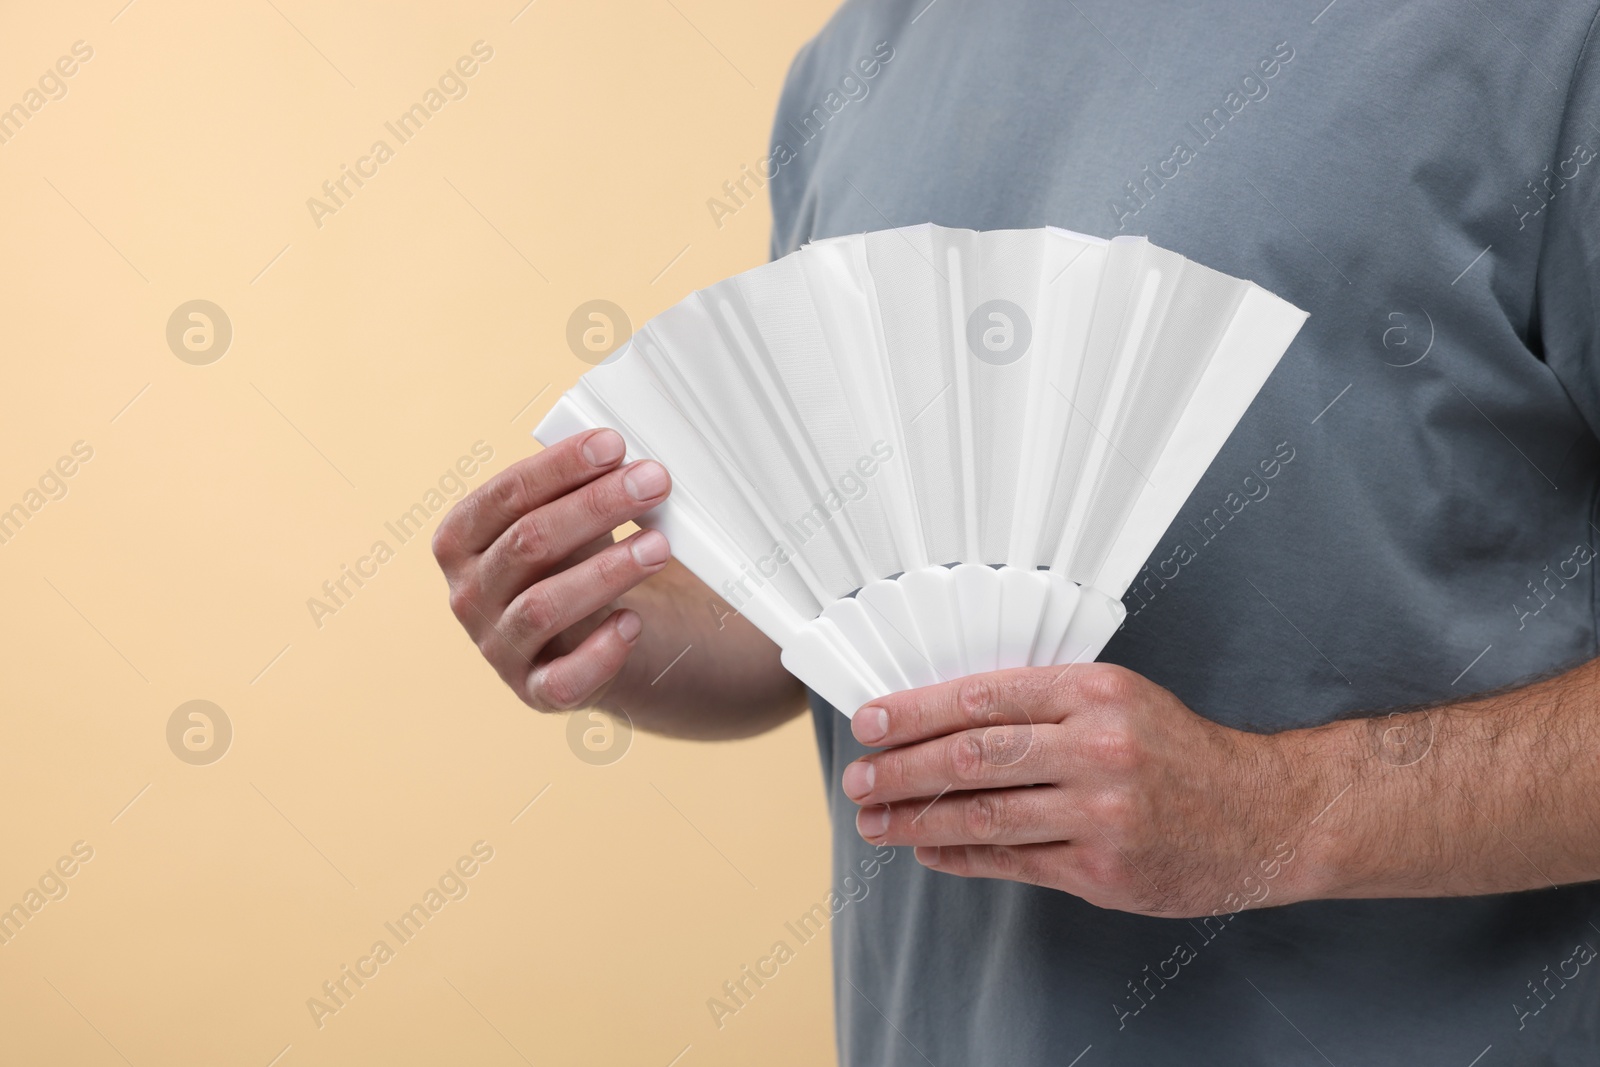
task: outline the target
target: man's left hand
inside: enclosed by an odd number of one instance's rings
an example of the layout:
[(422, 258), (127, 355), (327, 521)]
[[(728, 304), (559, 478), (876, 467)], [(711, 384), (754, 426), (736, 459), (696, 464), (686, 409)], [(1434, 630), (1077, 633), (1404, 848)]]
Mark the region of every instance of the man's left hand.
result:
[(1328, 799), (1289, 735), (1263, 735), (1226, 728), (1194, 713), (1168, 691), (1131, 671), (1094, 662), (1062, 668), (1026, 668), (983, 674), (878, 699), (855, 714), (851, 730), (861, 743), (884, 748), (847, 766), (842, 788), (860, 806), (856, 828), (869, 843), (914, 846), (917, 860), (932, 870), (960, 876), (1009, 879), (1063, 890), (1099, 906), (1164, 917), (1192, 917), (1303, 898), (1293, 860), (1298, 836)]

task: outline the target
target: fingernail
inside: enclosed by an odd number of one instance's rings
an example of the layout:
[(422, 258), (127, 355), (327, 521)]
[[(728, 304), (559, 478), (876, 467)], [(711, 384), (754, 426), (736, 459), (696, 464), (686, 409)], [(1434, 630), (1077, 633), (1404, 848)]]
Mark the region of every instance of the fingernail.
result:
[(625, 451), (625, 444), (619, 434), (609, 429), (603, 429), (591, 435), (581, 446), (581, 450), (586, 460), (592, 465), (598, 467), (609, 466), (621, 458)]
[(940, 848), (936, 846), (917, 846), (914, 850), (915, 860), (925, 866), (937, 866), (940, 861)]
[(660, 464), (653, 461), (641, 461), (628, 470), (624, 477), (625, 488), (631, 497), (640, 501), (651, 499), (660, 495), (666, 490), (668, 482), (666, 471)]
[(632, 611), (622, 611), (616, 625), (616, 632), (626, 642), (632, 643), (639, 635), (642, 629), (642, 621), (639, 615)]
[(889, 808), (885, 805), (875, 805), (863, 808), (858, 812), (856, 823), (858, 832), (861, 836), (869, 838), (881, 836), (887, 829), (890, 817)]
[(852, 731), (856, 739), (866, 744), (873, 744), (881, 740), (887, 735), (888, 729), (887, 713), (884, 708), (877, 706), (869, 706), (858, 710), (852, 721)]
[(853, 799), (861, 798), (871, 792), (875, 777), (875, 769), (871, 763), (859, 760), (848, 765), (843, 773), (841, 781), (843, 790)]
[(630, 542), (630, 552), (635, 562), (644, 567), (656, 566), (666, 561), (670, 554), (670, 548), (665, 536), (658, 531), (653, 529), (643, 531)]

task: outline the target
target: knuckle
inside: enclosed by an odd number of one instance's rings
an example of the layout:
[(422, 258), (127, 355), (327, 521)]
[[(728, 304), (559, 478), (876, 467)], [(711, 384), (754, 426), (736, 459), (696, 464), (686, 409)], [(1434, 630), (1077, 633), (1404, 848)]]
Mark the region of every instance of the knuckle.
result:
[(980, 674), (964, 678), (959, 686), (957, 697), (959, 711), (964, 721), (976, 725), (987, 724), (1000, 705), (999, 684), (986, 675)]
[(509, 476), (489, 482), (483, 489), (483, 504), (498, 513), (506, 515), (517, 514), (523, 511), (524, 491), (521, 479)]
[(632, 573), (637, 567), (630, 550), (626, 544), (617, 544), (607, 551), (600, 552), (593, 559), (596, 583), (599, 587), (610, 588), (614, 586), (632, 584)]
[(1031, 725), (1019, 726), (992, 727), (983, 731), (981, 738), (984, 761), (992, 766), (1001, 768), (1014, 766), (1030, 754), (1035, 734)]
[(1045, 885), (1049, 883), (1049, 873), (1041, 855), (1035, 850), (1016, 850), (1016, 872), (1014, 876), (1018, 881), (1032, 884)]
[(460, 541), (452, 521), (456, 512), (452, 512), (435, 530), (430, 543), (431, 551), (437, 563), (442, 567), (447, 567), (460, 557)]
[(474, 643), (481, 656), (492, 664), (496, 662), (498, 654), (503, 647), (503, 640), (493, 628), (489, 628), (475, 638)]
[(954, 738), (949, 742), (948, 757), (950, 772), (956, 781), (967, 783), (979, 781), (984, 777), (985, 763), (982, 746), (971, 734), (964, 734)]
[(1136, 816), (1136, 805), (1129, 795), (1120, 791), (1109, 791), (1091, 800), (1091, 810), (1097, 828), (1111, 837), (1118, 838), (1122, 836), (1133, 827)]
[(1105, 770), (1118, 774), (1128, 774), (1138, 769), (1144, 761), (1144, 752), (1142, 744), (1132, 732), (1119, 726), (1106, 726), (1091, 734), (1084, 742), (1084, 753), (1091, 762)]
[(1128, 887), (1127, 864), (1118, 856), (1106, 850), (1094, 850), (1082, 860), (1082, 875), (1087, 882), (1102, 894), (1117, 894)]
[(623, 509), (620, 505), (624, 495), (621, 472), (614, 473), (588, 485), (578, 492), (578, 501), (580, 512), (586, 525), (598, 529), (612, 529), (621, 523)]
[(547, 540), (543, 532), (530, 514), (521, 518), (511, 526), (507, 533), (505, 546), (507, 555), (515, 559), (527, 561), (539, 559), (545, 548)]
[(997, 873), (1006, 878), (1021, 878), (1025, 873), (1027, 863), (1020, 851), (1012, 847), (1000, 846), (992, 846), (990, 854), (991, 862)]
[(578, 687), (570, 677), (558, 674), (553, 676), (545, 675), (539, 683), (540, 696), (549, 711), (565, 711), (572, 710), (580, 706), (586, 694), (578, 691)]
[(463, 579), (452, 584), (448, 600), (451, 611), (458, 621), (465, 625), (476, 619), (477, 613), (478, 590), (474, 581)]
[(993, 794), (980, 792), (974, 795), (968, 802), (964, 815), (964, 830), (971, 840), (985, 842), (993, 840), (1000, 835), (1006, 824), (1007, 817), (1003, 802)]
[(1103, 663), (1084, 664), (1078, 672), (1077, 687), (1082, 697), (1088, 702), (1103, 705), (1119, 705), (1128, 702), (1133, 697), (1135, 682), (1132, 673), (1116, 665)]
[(541, 712), (550, 713), (564, 710), (552, 694), (550, 683), (544, 671), (536, 669), (528, 675), (523, 687), (523, 699), (531, 707)]
[(546, 635), (554, 630), (559, 616), (558, 609), (549, 595), (539, 587), (535, 586), (526, 591), (519, 599), (513, 613), (519, 629), (531, 635), (538, 636)]

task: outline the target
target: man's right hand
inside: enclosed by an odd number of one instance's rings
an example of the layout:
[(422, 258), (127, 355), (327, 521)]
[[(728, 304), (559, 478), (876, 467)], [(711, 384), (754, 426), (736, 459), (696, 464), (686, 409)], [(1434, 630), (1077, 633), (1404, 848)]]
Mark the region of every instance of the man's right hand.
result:
[(512, 465), (462, 500), (441, 523), (433, 538), (433, 551), (449, 583), (451, 610), (504, 681), (525, 703), (540, 711), (566, 710), (597, 703), (626, 665), (645, 624), (639, 613), (618, 603), (620, 596), (667, 567), (671, 549), (660, 531), (644, 529), (616, 544), (611, 531), (663, 502), (672, 488), (666, 469), (651, 459), (620, 466), (626, 446), (615, 430), (600, 429), (572, 437)]

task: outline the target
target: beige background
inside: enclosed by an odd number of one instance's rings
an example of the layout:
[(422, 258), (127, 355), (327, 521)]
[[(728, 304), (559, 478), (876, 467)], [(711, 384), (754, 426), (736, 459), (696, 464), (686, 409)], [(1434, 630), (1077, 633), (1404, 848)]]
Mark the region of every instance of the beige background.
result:
[[(816, 1064), (833, 1060), (827, 944), (812, 942), (719, 1031), (705, 1004), (827, 891), (826, 825), (808, 721), (750, 743), (695, 747), (638, 734), (620, 762), (591, 766), (569, 746), (566, 719), (529, 712), (504, 689), (454, 622), (424, 535), (404, 545), (385, 529), (480, 440), (494, 452), (472, 485), (536, 448), (528, 431), (586, 366), (565, 348), (567, 316), (584, 300), (614, 299), (639, 323), (695, 289), (764, 259), (770, 219), (764, 199), (716, 227), (705, 201), (761, 155), (788, 59), (828, 16), (829, 0), (771, 5), (699, 0), (325, 5), (301, 0), (108, 0), (93, 4), (8, 4), (0, 13), (0, 108), (12, 106), (79, 40), (94, 54), (0, 149), (0, 301), (6, 387), (0, 391), (0, 509), (28, 503), (44, 472), (82, 440), (92, 456), (0, 548), (0, 603), (5, 604), (0, 907), (10, 907), (80, 840), (94, 853), (0, 950), (0, 1060), (8, 1064), (682, 1064)], [(173, 309), (194, 298), (215, 301), (233, 323), (232, 346), (209, 366), (178, 360), (164, 336)], [(191, 766), (168, 748), (168, 717), (196, 698), (221, 707), (235, 734), (220, 761)], [(495, 856), (404, 946), (384, 930), (480, 839)], [(480, 39), (495, 54), (406, 145), (383, 130)], [(305, 202), (381, 137), (395, 154), (318, 229)], [(395, 955), (318, 1029), (306, 1001), (383, 937)], [(319, 628), (306, 603), (382, 538), (395, 553)]]

